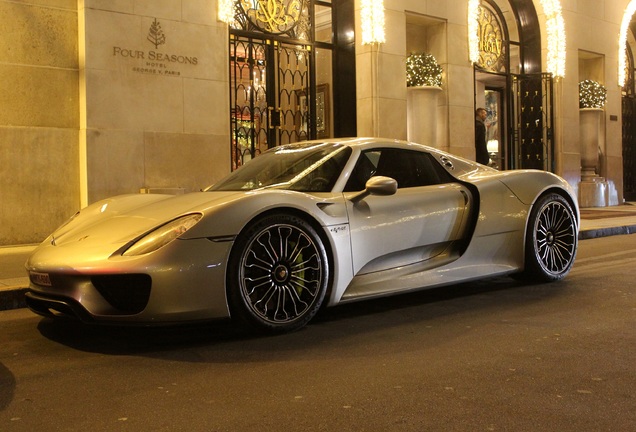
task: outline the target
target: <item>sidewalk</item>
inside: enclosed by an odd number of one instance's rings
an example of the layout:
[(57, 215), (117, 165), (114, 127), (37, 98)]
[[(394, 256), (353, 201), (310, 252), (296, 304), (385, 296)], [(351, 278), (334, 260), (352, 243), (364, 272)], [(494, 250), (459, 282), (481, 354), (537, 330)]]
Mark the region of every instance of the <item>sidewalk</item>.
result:
[(630, 202), (623, 205), (610, 207), (586, 208), (581, 208), (581, 224), (579, 238), (580, 240), (617, 235), (636, 233), (636, 202)]
[[(37, 245), (25, 245), (13, 247), (0, 247), (0, 311), (24, 307), (24, 295), (29, 284), (24, 265), (28, 256)], [(579, 238), (581, 240), (610, 236), (636, 233), (636, 203), (629, 203), (624, 205), (611, 207), (581, 209), (581, 224)]]

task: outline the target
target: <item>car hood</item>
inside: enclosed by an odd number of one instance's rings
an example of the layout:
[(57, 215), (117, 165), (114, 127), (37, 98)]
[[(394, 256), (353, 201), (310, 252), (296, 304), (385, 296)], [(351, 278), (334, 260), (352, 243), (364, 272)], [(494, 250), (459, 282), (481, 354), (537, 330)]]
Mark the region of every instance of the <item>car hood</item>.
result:
[(51, 235), (46, 242), (58, 247), (63, 247), (81, 242), (83, 248), (89, 248), (93, 245), (109, 245), (112, 251), (113, 245), (120, 246), (129, 242), (163, 224), (183, 215), (193, 213), (204, 213), (211, 208), (224, 203), (241, 192), (198, 192), (179, 196), (165, 195), (125, 195), (102, 200), (83, 209), (70, 220)]

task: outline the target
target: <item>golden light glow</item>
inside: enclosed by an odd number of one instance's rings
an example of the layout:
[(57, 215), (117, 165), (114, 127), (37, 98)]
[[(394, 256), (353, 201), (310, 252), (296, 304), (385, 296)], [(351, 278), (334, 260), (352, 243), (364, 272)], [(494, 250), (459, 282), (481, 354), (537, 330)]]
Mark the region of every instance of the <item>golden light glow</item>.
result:
[(561, 10), (561, 6), (559, 0), (540, 0), (546, 17), (547, 47), (547, 64), (546, 71), (552, 73), (554, 77), (565, 77), (566, 49), (566, 43), (565, 26)]
[[(566, 43), (565, 26), (561, 10), (560, 0), (540, 0), (546, 17), (547, 41), (547, 62), (546, 71), (552, 73), (554, 77), (564, 77), (565, 73), (566, 55)], [(468, 21), (469, 55), (471, 62), (476, 63), (479, 61), (479, 9), (480, 0), (468, 0)], [(633, 4), (636, 0), (632, 0)]]
[(479, 48), (479, 8), (480, 0), (469, 0), (468, 5), (468, 28), (469, 50), (469, 58), (472, 63), (478, 63), (480, 55)]
[(361, 35), (362, 44), (366, 44), (385, 43), (385, 14), (383, 0), (361, 0), (361, 17), (362, 37)]
[(622, 88), (625, 84), (626, 78), (627, 56), (627, 36), (629, 29), (629, 27), (632, 17), (636, 11), (636, 0), (632, 0), (627, 7), (623, 16), (619, 36), (618, 68), (618, 85)]
[(229, 24), (234, 21), (234, 0), (218, 0), (218, 7), (217, 14), (218, 20)]

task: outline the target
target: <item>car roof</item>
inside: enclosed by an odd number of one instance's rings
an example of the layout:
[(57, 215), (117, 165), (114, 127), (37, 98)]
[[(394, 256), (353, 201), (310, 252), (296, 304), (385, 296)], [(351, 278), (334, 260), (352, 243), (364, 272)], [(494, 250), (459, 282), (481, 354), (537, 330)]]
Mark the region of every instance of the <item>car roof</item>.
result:
[(395, 139), (364, 137), (354, 137), (352, 138), (334, 138), (308, 141), (290, 144), (285, 146), (309, 146), (319, 144), (339, 144), (362, 150), (367, 148), (380, 146), (385, 147), (393, 147), (408, 148), (410, 147), (414, 149), (438, 152), (435, 148), (415, 143)]

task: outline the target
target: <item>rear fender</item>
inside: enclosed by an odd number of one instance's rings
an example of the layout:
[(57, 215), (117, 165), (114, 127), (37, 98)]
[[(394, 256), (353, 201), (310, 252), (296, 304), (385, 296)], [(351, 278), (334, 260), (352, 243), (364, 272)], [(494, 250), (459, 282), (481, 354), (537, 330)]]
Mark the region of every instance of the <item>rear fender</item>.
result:
[(522, 202), (527, 205), (533, 204), (539, 196), (549, 189), (560, 189), (566, 198), (570, 201), (576, 204), (576, 199), (573, 189), (565, 180), (558, 176), (549, 172), (530, 170), (523, 170), (521, 171), (509, 171), (501, 174), (500, 181), (508, 187), (518, 198)]

